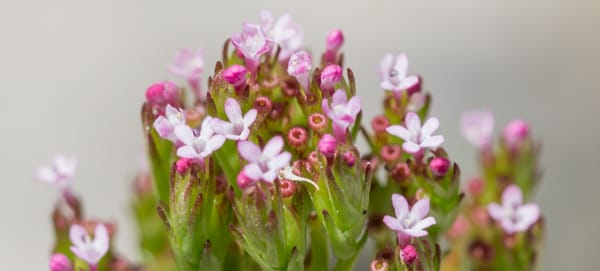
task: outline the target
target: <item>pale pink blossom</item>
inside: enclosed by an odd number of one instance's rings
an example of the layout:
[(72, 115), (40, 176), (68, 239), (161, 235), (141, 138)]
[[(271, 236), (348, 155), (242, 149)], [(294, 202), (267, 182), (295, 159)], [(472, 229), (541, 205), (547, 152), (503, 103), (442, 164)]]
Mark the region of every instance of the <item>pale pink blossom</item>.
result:
[(302, 87), (306, 92), (310, 92), (309, 77), (310, 72), (312, 67), (312, 61), (311, 57), (309, 53), (305, 51), (300, 51), (291, 55), (289, 61), (287, 70), (289, 75), (295, 77)]
[(204, 50), (202, 49), (193, 50), (189, 48), (181, 48), (175, 55), (172, 63), (168, 66), (168, 70), (174, 75), (182, 78), (186, 80), (191, 81), (199, 80), (201, 75), (204, 70), (205, 63), (204, 58)]
[(339, 88), (332, 97), (331, 107), (328, 99), (323, 99), (322, 104), (323, 112), (332, 120), (334, 135), (338, 140), (344, 141), (347, 128), (354, 123), (358, 114), (361, 110), (361, 103), (358, 97), (354, 96), (349, 100), (347, 99), (346, 92)]
[(405, 141), (402, 146), (406, 152), (414, 154), (419, 152), (424, 148), (435, 148), (440, 146), (444, 141), (444, 137), (441, 135), (431, 135), (439, 128), (439, 122), (437, 118), (433, 117), (429, 118), (421, 128), (421, 122), (419, 116), (413, 112), (408, 112), (405, 119), (405, 126), (397, 125), (393, 125), (386, 128), (387, 132), (393, 135), (401, 138)]
[(491, 217), (500, 223), (500, 224), (505, 231), (510, 234), (525, 231), (537, 221), (540, 215), (540, 210), (537, 204), (529, 203), (531, 204), (523, 204), (523, 196), (521, 191), (517, 185), (509, 185), (504, 191), (502, 195), (502, 205), (495, 203), (488, 204), (488, 212)]
[(246, 67), (253, 73), (255, 73), (257, 69), (260, 58), (264, 53), (270, 52), (273, 46), (273, 41), (265, 35), (264, 31), (260, 26), (252, 24), (244, 23), (242, 32), (233, 34), (231, 41), (238, 51), (244, 55), (246, 63)]
[(243, 170), (245, 176), (255, 181), (261, 180), (268, 183), (272, 183), (277, 177), (281, 169), (283, 169), (290, 163), (291, 155), (289, 152), (283, 151), (284, 142), (282, 136), (274, 136), (262, 149), (254, 143), (247, 141), (242, 141), (238, 142), (238, 151), (241, 157), (245, 159), (248, 163)]
[(160, 116), (154, 121), (153, 125), (159, 136), (175, 143), (177, 140), (174, 131), (177, 126), (186, 124), (185, 114), (183, 110), (179, 108), (175, 108), (168, 104), (165, 111), (165, 116)]
[(67, 188), (75, 173), (77, 165), (77, 159), (73, 156), (67, 156), (59, 154), (55, 156), (53, 160), (51, 165), (42, 166), (38, 168), (37, 173), (37, 177), (40, 182), (46, 183), (59, 188), (63, 189)]
[(239, 103), (234, 98), (227, 98), (227, 99), (224, 105), (225, 114), (228, 116), (229, 122), (214, 118), (211, 125), (215, 132), (222, 135), (231, 140), (245, 140), (248, 138), (250, 131), (250, 127), (254, 122), (257, 116), (257, 109), (251, 109), (244, 115), (242, 115), (242, 111)]
[(335, 64), (331, 64), (331, 65), (326, 66), (321, 73), (320, 80), (320, 88), (324, 91), (328, 92), (329, 94), (333, 93), (335, 86), (342, 78), (342, 70), (341, 66)]
[[(264, 31), (271, 40), (281, 48), (278, 59), (282, 61), (288, 60), (292, 54), (302, 49), (304, 42), (305, 35), (300, 26), (292, 20), (290, 14), (286, 13), (284, 14), (276, 20), (270, 11), (262, 11), (260, 15), (261, 17), (261, 26), (264, 30)], [(276, 46), (274, 46), (273, 50), (276, 50)]]
[(430, 208), (430, 202), (428, 198), (423, 198), (419, 200), (413, 205), (412, 209), (410, 209), (407, 201), (401, 194), (392, 194), (392, 202), (396, 217), (388, 216), (384, 217), (383, 222), (392, 230), (396, 231), (400, 242), (403, 245), (407, 243), (411, 238), (415, 238), (427, 236), (428, 232), (424, 230), (437, 222), (432, 216), (426, 217)]
[(402, 53), (395, 58), (392, 54), (386, 54), (382, 60), (380, 64), (380, 87), (386, 90), (390, 90), (396, 92), (409, 89), (419, 83), (419, 77), (415, 75), (407, 75), (408, 69), (408, 60), (406, 54)]
[(469, 111), (462, 114), (461, 123), (461, 131), (463, 136), (472, 144), (480, 148), (484, 148), (488, 147), (491, 143), (493, 134), (494, 124), (494, 117), (492, 112), (488, 110), (476, 110), (472, 111)]
[(206, 117), (203, 121), (199, 132), (194, 130), (186, 125), (180, 125), (175, 128), (175, 134), (178, 140), (184, 144), (177, 149), (177, 157), (190, 159), (201, 160), (208, 156), (221, 147), (225, 141), (225, 137), (221, 135), (216, 135), (211, 126), (212, 124), (212, 117)]
[(72, 245), (69, 249), (78, 257), (94, 267), (109, 250), (109, 235), (106, 226), (103, 224), (97, 224), (94, 233), (94, 239), (92, 239), (85, 228), (77, 224), (73, 224), (70, 229), (69, 234)]
[(511, 148), (516, 148), (524, 141), (529, 137), (530, 131), (529, 125), (526, 121), (517, 119), (512, 121), (506, 125), (503, 131), (503, 138), (507, 145)]

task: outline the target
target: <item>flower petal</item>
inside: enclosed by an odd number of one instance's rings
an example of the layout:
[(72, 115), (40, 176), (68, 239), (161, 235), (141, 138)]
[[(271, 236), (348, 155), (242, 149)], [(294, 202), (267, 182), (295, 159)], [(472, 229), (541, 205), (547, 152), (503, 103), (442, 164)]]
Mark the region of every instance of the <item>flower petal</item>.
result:
[(416, 113), (412, 112), (408, 112), (405, 118), (405, 123), (407, 130), (413, 134), (419, 134), (417, 133), (421, 131), (421, 122), (419, 117)]
[(233, 125), (229, 122), (224, 121), (220, 119), (214, 118), (213, 118), (211, 122), (212, 128), (215, 133), (227, 136), (232, 134), (233, 132)]
[(206, 117), (205, 117), (201, 125), (200, 136), (200, 137), (204, 137), (204, 138), (212, 136), (214, 133), (214, 129), (213, 131), (212, 125), (214, 118), (208, 116)]
[(251, 109), (244, 115), (243, 120), (244, 127), (250, 127), (254, 122), (257, 116), (257, 110), (255, 109)]
[(400, 53), (397, 57), (395, 62), (394, 64), (394, 68), (398, 73), (398, 78), (402, 79), (406, 77), (407, 72), (408, 68), (408, 62), (407, 55), (404, 53)]
[(403, 79), (397, 87), (397, 88), (401, 90), (405, 90), (410, 88), (419, 83), (419, 78), (420, 77), (412, 75), (414, 76), (409, 76)]
[(490, 203), (488, 206), (488, 212), (490, 216), (491, 217), (496, 220), (500, 221), (505, 219), (506, 213), (503, 207), (496, 203)]
[(245, 175), (249, 178), (254, 181), (257, 181), (262, 179), (263, 173), (258, 164), (252, 163), (246, 165), (243, 170), (244, 170)]
[(69, 233), (70, 241), (77, 247), (82, 247), (86, 245), (85, 241), (83, 241), (87, 238), (89, 238), (87, 230), (83, 227), (77, 224), (73, 224), (70, 228)]
[(422, 139), (430, 137), (433, 133), (433, 132), (439, 128), (439, 121), (437, 118), (433, 117), (431, 117), (425, 122), (421, 130), (421, 137)]
[(226, 114), (230, 122), (235, 122), (241, 119), (242, 119), (242, 114), (241, 109), (239, 104), (235, 99), (231, 98), (227, 98), (224, 105), (225, 114)]
[(402, 232), (407, 235), (410, 236), (419, 238), (418, 237), (428, 236), (428, 232), (421, 229), (418, 229), (413, 228), (409, 229), (405, 229), (400, 232)]
[(174, 132), (177, 138), (178, 139), (186, 145), (190, 145), (193, 144), (194, 139), (194, 135), (192, 130), (189, 126), (185, 125), (180, 125), (176, 127), (175, 128)]
[(225, 137), (221, 135), (215, 135), (213, 136), (207, 140), (205, 147), (205, 151), (206, 150), (212, 153), (213, 152), (219, 149), (223, 145), (225, 141)]
[(238, 152), (242, 158), (251, 163), (258, 163), (262, 154), (261, 149), (255, 144), (249, 141), (239, 141), (238, 144)]
[(42, 182), (50, 184), (54, 184), (58, 178), (58, 177), (55, 171), (49, 166), (43, 166), (37, 169), (37, 178)]
[(385, 80), (386, 82), (389, 75), (391, 69), (394, 61), (394, 57), (391, 53), (387, 53), (382, 59), (380, 63), (380, 71), (379, 69), (380, 75), (380, 80), (384, 81)]
[(405, 141), (402, 146), (404, 151), (405, 151), (412, 154), (419, 152), (421, 150), (421, 146), (418, 145), (412, 142), (408, 141)]
[(440, 146), (444, 141), (444, 137), (441, 135), (437, 135), (435, 136), (431, 136), (424, 139), (421, 143), (421, 147), (431, 148), (435, 148)]
[(428, 214), (430, 207), (430, 202), (429, 198), (423, 198), (419, 200), (413, 205), (413, 206), (409, 214), (410, 217), (418, 221), (421, 221)]
[(288, 152), (284, 152), (271, 159), (267, 162), (267, 167), (271, 170), (279, 170), (283, 168), (287, 165), (288, 165), (291, 159), (291, 153)]
[(95, 229), (94, 240), (93, 242), (93, 246), (97, 252), (103, 256), (108, 250), (109, 248), (109, 235), (106, 226), (103, 224), (98, 224)]
[(284, 145), (283, 137), (279, 136), (274, 136), (264, 147), (263, 151), (262, 152), (262, 156), (268, 158), (269, 160), (273, 158), (280, 153)]
[(515, 226), (523, 231), (527, 230), (527, 229), (539, 219), (540, 211), (539, 207), (535, 204), (526, 204), (521, 206), (516, 210), (517, 222)]
[(410, 133), (404, 126), (396, 125), (391, 125), (386, 128), (386, 130), (388, 133), (398, 137), (406, 141), (408, 141), (410, 138)]
[(383, 219), (383, 223), (387, 225), (386, 226), (392, 230), (396, 231), (403, 230), (403, 228), (399, 220), (393, 217), (385, 215)]
[(513, 208), (519, 205), (523, 202), (522, 195), (522, 193), (519, 187), (515, 185), (509, 185), (504, 191), (502, 195), (502, 205), (506, 207), (507, 206), (509, 206)]
[(415, 229), (420, 229), (422, 230), (436, 224), (436, 222), (435, 218), (430, 216), (431, 217), (427, 217), (420, 221), (415, 224), (412, 228)]
[(360, 99), (356, 96), (353, 96), (348, 102), (346, 105), (346, 109), (349, 115), (351, 115), (353, 119), (352, 121), (354, 121), (354, 120), (361, 109), (361, 103)]
[(334, 94), (332, 97), (332, 107), (335, 107), (335, 105), (345, 104), (347, 101), (347, 97), (346, 92), (342, 89), (338, 89)]
[(181, 158), (193, 159), (198, 157), (199, 154), (196, 151), (193, 147), (186, 145), (182, 146), (177, 149), (177, 156)]
[(404, 197), (405, 196), (403, 196), (399, 194), (393, 194), (392, 197), (392, 202), (396, 217), (399, 221), (405, 218), (409, 215), (409, 207), (408, 203)]

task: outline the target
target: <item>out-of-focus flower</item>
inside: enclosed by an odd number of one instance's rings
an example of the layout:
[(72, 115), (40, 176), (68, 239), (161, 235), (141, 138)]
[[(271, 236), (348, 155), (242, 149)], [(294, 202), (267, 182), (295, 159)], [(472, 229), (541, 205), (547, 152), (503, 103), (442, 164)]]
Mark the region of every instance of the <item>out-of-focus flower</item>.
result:
[(302, 87), (306, 92), (310, 93), (309, 77), (310, 71), (312, 67), (312, 61), (311, 57), (309, 53), (305, 51), (298, 51), (300, 52), (293, 53), (290, 57), (287, 70), (289, 75), (295, 77)]
[(175, 128), (175, 134), (178, 140), (184, 144), (177, 149), (177, 154), (180, 158), (195, 159), (201, 160), (208, 156), (213, 152), (219, 149), (224, 143), (225, 137), (221, 135), (215, 135), (214, 131), (211, 126), (212, 118), (207, 117), (203, 120), (199, 134), (187, 125), (180, 125)]
[(168, 67), (169, 72), (176, 76), (180, 77), (188, 81), (192, 87), (198, 90), (199, 86), (200, 80), (201, 75), (204, 70), (205, 61), (204, 60), (204, 50), (202, 49), (193, 50), (189, 48), (182, 48), (176, 53), (172, 63)]
[(488, 147), (491, 143), (492, 138), (493, 134), (494, 124), (494, 117), (492, 112), (488, 110), (484, 110), (480, 111), (476, 110), (474, 111), (469, 111), (462, 114), (461, 123), (461, 131), (464, 137), (472, 144), (480, 148), (484, 148)]
[(71, 250), (77, 257), (85, 261), (94, 267), (107, 252), (109, 248), (109, 237), (107, 229), (104, 224), (97, 224), (94, 233), (94, 239), (92, 239), (85, 228), (77, 224), (73, 224), (70, 229), (69, 235), (72, 243)]
[(72, 265), (68, 257), (67, 258), (64, 254), (58, 253), (53, 255), (52, 255), (49, 263), (50, 271), (73, 271)]
[(233, 98), (227, 98), (227, 99), (224, 105), (225, 114), (228, 116), (229, 122), (214, 118), (212, 120), (212, 127), (217, 134), (220, 134), (231, 140), (245, 140), (248, 138), (250, 131), (250, 127), (254, 122), (257, 116), (257, 109), (251, 109), (244, 115), (242, 115), (240, 104)]
[(260, 57), (264, 54), (271, 51), (274, 42), (266, 36), (263, 30), (260, 26), (252, 24), (244, 23), (242, 32), (233, 34), (232, 39), (233, 45), (245, 56), (246, 66), (252, 73), (255, 73), (257, 68)]
[(526, 121), (522, 120), (513, 120), (505, 126), (503, 133), (503, 137), (506, 143), (509, 147), (514, 148), (518, 147), (523, 141), (529, 137), (530, 130), (529, 125)]
[(270, 11), (263, 11), (260, 13), (261, 19), (261, 26), (270, 39), (272, 39), (274, 43), (280, 46), (281, 50), (279, 54), (279, 60), (284, 61), (290, 58), (293, 53), (301, 50), (304, 45), (304, 33), (299, 25), (294, 22), (290, 14), (286, 13), (284, 14), (276, 20)]
[(425, 104), (426, 103), (427, 95), (421, 92), (417, 92), (410, 95), (409, 102), (407, 106), (407, 111), (417, 112), (421, 110)]
[(244, 175), (255, 181), (261, 180), (268, 183), (272, 183), (278, 175), (281, 169), (282, 169), (289, 164), (292, 155), (288, 152), (282, 152), (284, 143), (282, 136), (275, 136), (266, 144), (262, 150), (254, 143), (247, 141), (242, 141), (238, 142), (238, 153), (249, 163), (243, 168)]
[(344, 41), (344, 37), (343, 32), (339, 29), (332, 29), (334, 30), (330, 31), (326, 38), (326, 50), (329, 51), (337, 52), (341, 47), (342, 46)]
[(331, 94), (332, 93), (334, 89), (336, 84), (341, 80), (342, 76), (342, 69), (339, 65), (333, 64), (331, 64), (324, 68), (322, 72), (321, 71), (320, 82), (320, 87), (322, 90)]
[(51, 165), (43, 166), (39, 167), (37, 171), (37, 177), (39, 181), (55, 186), (62, 189), (67, 187), (69, 182), (74, 176), (77, 165), (77, 159), (73, 156), (68, 157), (60, 154), (55, 156), (53, 160)]
[(408, 112), (405, 119), (405, 123), (406, 127), (398, 125), (393, 125), (386, 128), (387, 132), (393, 135), (401, 138), (405, 141), (402, 146), (405, 151), (409, 153), (417, 153), (424, 148), (435, 148), (441, 145), (444, 141), (444, 137), (441, 135), (431, 135), (439, 126), (439, 122), (437, 118), (433, 117), (429, 118), (421, 128), (421, 122), (419, 116), (413, 112)]
[(147, 89), (145, 95), (148, 102), (151, 106), (158, 110), (161, 115), (164, 111), (164, 107), (169, 104), (175, 107), (179, 107), (180, 103), (180, 99), (179, 90), (176, 84), (172, 82), (168, 81), (159, 82), (152, 85)]
[(509, 185), (504, 191), (502, 195), (502, 205), (495, 203), (488, 204), (488, 210), (490, 217), (498, 221), (505, 231), (510, 234), (525, 231), (538, 220), (540, 213), (539, 207), (535, 204), (532, 203), (528, 204), (523, 204), (522, 192), (517, 185)]
[(430, 208), (430, 203), (428, 198), (424, 198), (416, 202), (410, 211), (409, 206), (405, 198), (399, 194), (392, 194), (392, 202), (395, 212), (396, 217), (386, 216), (384, 217), (383, 222), (391, 229), (397, 232), (401, 244), (405, 244), (405, 242), (410, 240), (410, 238), (414, 237), (416, 238), (428, 235), (427, 231), (424, 230), (437, 222), (432, 216), (426, 217)]
[(396, 92), (408, 89), (416, 85), (419, 81), (419, 77), (415, 75), (407, 76), (408, 66), (408, 60), (406, 54), (400, 53), (394, 60), (393, 54), (386, 54), (382, 60), (380, 64), (380, 85), (383, 89), (392, 91)]
[(345, 138), (346, 129), (355, 121), (357, 116), (361, 109), (361, 103), (358, 97), (354, 96), (348, 100), (345, 91), (339, 88), (332, 97), (331, 108), (329, 105), (329, 99), (323, 99), (322, 104), (323, 112), (332, 120), (334, 135), (337, 139), (343, 142)]
[(180, 125), (185, 125), (186, 123), (185, 115), (184, 110), (173, 107), (168, 104), (165, 111), (165, 116), (160, 116), (154, 121), (153, 125), (157, 132), (159, 136), (175, 143), (177, 139), (174, 133), (175, 128)]

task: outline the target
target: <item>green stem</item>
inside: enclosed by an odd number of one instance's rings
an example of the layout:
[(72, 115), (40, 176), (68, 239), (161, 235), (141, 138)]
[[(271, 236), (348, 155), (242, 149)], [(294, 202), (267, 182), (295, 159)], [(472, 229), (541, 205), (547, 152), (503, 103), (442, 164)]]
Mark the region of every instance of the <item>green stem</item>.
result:
[(329, 270), (329, 249), (327, 241), (327, 237), (322, 226), (322, 225), (318, 219), (313, 219), (315, 220), (310, 221), (311, 225), (311, 231), (310, 229), (311, 239), (311, 262), (309, 270), (314, 271), (325, 271)]

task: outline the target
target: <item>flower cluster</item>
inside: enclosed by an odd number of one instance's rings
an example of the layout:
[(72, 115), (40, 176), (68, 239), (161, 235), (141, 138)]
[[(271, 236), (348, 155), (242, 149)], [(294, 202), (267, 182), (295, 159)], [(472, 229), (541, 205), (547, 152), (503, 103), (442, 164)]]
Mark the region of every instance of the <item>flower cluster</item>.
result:
[[(364, 109), (357, 92), (352, 70), (344, 67), (341, 49), (345, 39), (342, 31), (334, 28), (325, 38), (325, 51), (319, 56), (306, 51), (302, 29), (287, 13), (278, 18), (265, 10), (255, 23), (245, 23), (224, 45), (222, 59), (215, 64), (214, 73), (202, 80), (205, 70), (203, 49), (181, 49), (168, 67), (168, 72), (185, 81), (182, 86), (170, 81), (157, 82), (146, 89), (142, 113), (147, 163), (136, 177), (132, 205), (144, 262), (138, 266), (119, 256), (111, 247), (114, 225), (84, 218), (80, 203), (69, 186), (77, 164), (74, 158), (57, 155), (52, 166), (39, 168), (39, 180), (57, 187), (64, 196), (53, 216), (57, 239), (50, 265), (52, 271), (94, 270), (352, 270), (366, 241), (373, 239), (377, 253), (370, 270), (439, 270), (453, 256), (479, 249), (479, 257), (471, 260), (484, 269), (504, 260), (492, 261), (486, 253), (490, 242), (500, 235), (513, 241), (523, 255), (530, 256), (536, 252), (525, 245), (518, 235), (536, 230), (541, 212), (535, 204), (522, 204), (530, 195), (535, 176), (530, 165), (536, 154), (526, 122), (516, 121), (508, 125), (497, 153), (492, 144), (493, 116), (487, 111), (465, 113), (462, 128), (464, 136), (480, 149), (485, 176), (492, 178), (469, 183), (467, 201), (460, 189), (460, 170), (443, 148), (444, 136), (439, 133), (440, 119), (427, 116), (432, 97), (422, 89), (422, 77), (409, 74), (407, 54), (385, 55), (380, 66), (380, 86), (384, 95), (383, 112), (371, 121), (371, 131), (361, 124)], [(483, 216), (477, 229), (465, 237), (473, 216)], [(358, 137), (364, 137), (369, 147), (362, 155), (356, 144)], [(527, 260), (519, 266), (531, 266), (534, 260)], [(470, 261), (453, 266), (472, 266)], [(448, 238), (450, 246), (440, 246)]]

